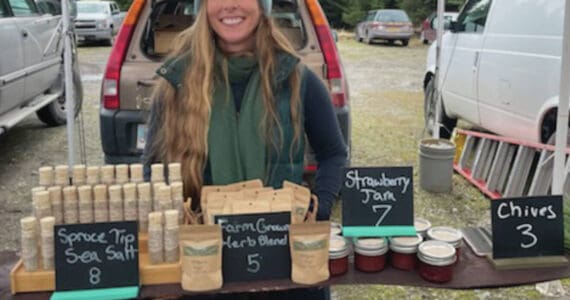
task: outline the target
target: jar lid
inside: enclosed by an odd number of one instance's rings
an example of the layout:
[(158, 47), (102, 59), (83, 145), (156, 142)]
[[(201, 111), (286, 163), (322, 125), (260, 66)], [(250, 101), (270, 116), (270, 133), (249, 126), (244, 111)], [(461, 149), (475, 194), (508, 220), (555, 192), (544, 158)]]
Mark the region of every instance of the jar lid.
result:
[(414, 221), (414, 226), (417, 232), (425, 232), (431, 228), (431, 224), (428, 220), (421, 218), (416, 218)]
[(332, 259), (336, 259), (344, 257), (348, 255), (349, 253), (349, 249), (348, 244), (345, 238), (341, 236), (333, 235), (330, 236), (329, 249), (329, 258)]
[(418, 248), (418, 259), (427, 264), (435, 266), (445, 266), (450, 265), (454, 263), (456, 259), (456, 252), (455, 248), (451, 245), (445, 242), (432, 240), (421, 243)]
[(415, 236), (395, 237), (391, 237), (389, 246), (391, 250), (400, 253), (408, 254), (409, 253), (416, 253), (419, 244), (423, 242), (423, 238), (419, 233)]
[(462, 233), (460, 231), (450, 227), (434, 227), (427, 231), (427, 236), (432, 240), (442, 241), (451, 244), (456, 247), (459, 245), (463, 237)]
[(355, 243), (355, 252), (363, 255), (372, 256), (385, 254), (388, 250), (388, 246), (387, 242), (385, 238), (358, 238)]
[(341, 235), (342, 233), (342, 225), (338, 223), (334, 222), (331, 222), (331, 235)]

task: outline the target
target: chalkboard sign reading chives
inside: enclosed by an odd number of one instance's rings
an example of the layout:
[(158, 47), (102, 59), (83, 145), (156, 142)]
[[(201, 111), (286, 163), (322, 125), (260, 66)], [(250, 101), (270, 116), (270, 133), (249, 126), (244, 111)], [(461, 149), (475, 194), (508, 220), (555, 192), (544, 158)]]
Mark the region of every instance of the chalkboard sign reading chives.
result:
[(563, 202), (562, 196), (538, 196), (536, 197), (515, 198), (491, 200), (493, 243), (493, 259), (525, 257), (556, 256), (564, 255)]
[(277, 279), (288, 279), (291, 275), (291, 265), (289, 243), (289, 235), (290, 213), (285, 213), (250, 214), (238, 215), (216, 216), (215, 221), (222, 227), (223, 239), (223, 256), (222, 261), (224, 282), (238, 282)]
[(398, 236), (415, 234), (413, 207), (413, 167), (371, 167), (369, 168), (346, 168), (344, 175), (341, 191), (342, 203), (343, 235), (348, 236)]
[(55, 259), (56, 291), (64, 291), (100, 289), (135, 286), (139, 286), (139, 275), (137, 221), (123, 222), (64, 225), (55, 226)]

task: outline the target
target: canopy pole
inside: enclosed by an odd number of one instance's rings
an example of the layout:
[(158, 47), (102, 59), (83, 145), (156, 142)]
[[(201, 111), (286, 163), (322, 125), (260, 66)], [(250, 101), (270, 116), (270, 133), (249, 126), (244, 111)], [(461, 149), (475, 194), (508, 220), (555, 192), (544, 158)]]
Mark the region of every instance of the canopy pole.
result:
[(75, 163), (74, 154), (74, 120), (75, 104), (73, 83), (72, 56), (72, 51), (71, 34), (74, 34), (70, 29), (70, 12), (68, 0), (61, 0), (62, 8), (63, 29), (64, 45), (64, 75), (65, 79), (64, 83), (65, 93), (65, 103), (67, 127), (68, 151), (68, 167), (70, 171)]
[(438, 139), (440, 138), (440, 127), (444, 125), (439, 123), (440, 117), (442, 113), (441, 109), (442, 105), (441, 100), (440, 68), (441, 61), (441, 57), (442, 37), (444, 30), (444, 16), (445, 0), (438, 0), (437, 7), (437, 18), (436, 45), (436, 62), (434, 79), (435, 89), (435, 93), (436, 101), (434, 127), (432, 133), (433, 138)]
[(556, 137), (556, 144), (553, 179), (552, 194), (557, 195), (562, 195), (566, 176), (565, 171), (565, 150), (567, 146), (567, 138), (569, 118), (570, 84), (570, 1), (565, 1), (565, 13), (564, 20), (561, 65), (562, 63), (561, 71), (559, 101), (557, 120)]

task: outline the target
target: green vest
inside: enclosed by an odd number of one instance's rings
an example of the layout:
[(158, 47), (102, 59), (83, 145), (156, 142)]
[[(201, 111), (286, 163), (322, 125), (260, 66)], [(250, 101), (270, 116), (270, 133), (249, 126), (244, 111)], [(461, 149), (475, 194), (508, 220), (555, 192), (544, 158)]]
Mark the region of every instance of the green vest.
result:
[[(289, 76), (295, 69), (299, 63), (299, 59), (286, 53), (280, 52), (277, 55), (277, 60), (274, 85), (274, 98), (276, 102), (276, 106), (283, 135), (282, 145), (278, 154), (272, 149), (268, 149), (266, 159), (268, 160), (266, 174), (266, 178), (262, 178), (267, 186), (271, 186), (275, 188), (280, 188), (285, 180), (301, 184), (304, 170), (304, 160), (305, 140), (303, 134), (299, 142), (299, 147), (294, 147), (294, 153), (291, 153), (291, 146), (294, 134), (289, 104), (291, 95), (291, 91), (289, 85)], [(177, 90), (182, 87), (181, 83), (184, 77), (184, 73), (190, 62), (190, 55), (186, 54), (177, 58), (171, 59), (166, 62), (157, 70), (157, 74), (164, 78)], [(301, 129), (304, 131), (303, 95), (305, 90), (305, 74), (308, 68), (304, 67), (302, 72), (301, 89)], [(208, 182), (209, 175), (207, 170), (204, 176), (206, 184), (220, 184), (215, 182)], [(256, 178), (244, 178), (244, 180), (254, 179)]]

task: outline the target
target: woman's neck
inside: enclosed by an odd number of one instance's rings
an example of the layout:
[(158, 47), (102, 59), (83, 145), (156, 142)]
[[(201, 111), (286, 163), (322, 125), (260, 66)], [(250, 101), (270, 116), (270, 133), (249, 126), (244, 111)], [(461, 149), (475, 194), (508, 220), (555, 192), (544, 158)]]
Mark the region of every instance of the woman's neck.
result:
[(233, 56), (254, 53), (255, 43), (255, 39), (253, 36), (245, 41), (237, 44), (227, 43), (221, 40), (217, 41), (218, 46), (223, 53), (229, 56)]

